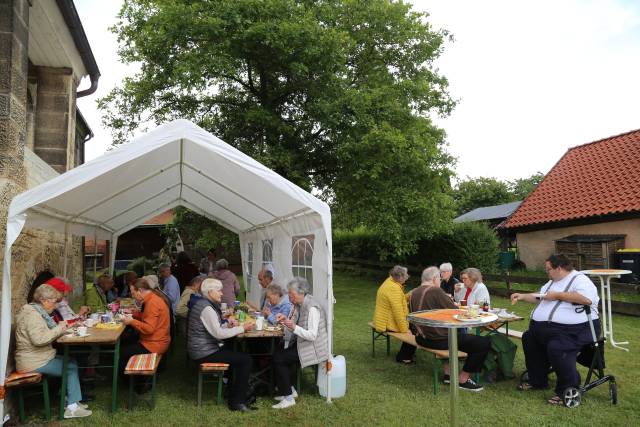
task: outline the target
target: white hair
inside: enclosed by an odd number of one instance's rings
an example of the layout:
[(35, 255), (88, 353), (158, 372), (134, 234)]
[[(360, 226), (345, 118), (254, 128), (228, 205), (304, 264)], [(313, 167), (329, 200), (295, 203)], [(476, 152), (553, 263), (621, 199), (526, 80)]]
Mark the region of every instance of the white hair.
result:
[(221, 281), (217, 279), (210, 278), (206, 278), (202, 283), (201, 288), (201, 294), (206, 297), (208, 298), (208, 295), (210, 291), (221, 291), (223, 287), (223, 285)]
[(424, 282), (432, 282), (435, 277), (439, 276), (440, 272), (438, 268), (434, 266), (430, 266), (423, 270), (421, 277), (421, 281)]
[(448, 262), (444, 262), (446, 263), (442, 263), (439, 267), (439, 270), (442, 272), (452, 272), (453, 270), (452, 264)]
[(146, 280), (149, 285), (151, 289), (157, 289), (159, 286), (159, 280), (157, 276), (158, 275), (149, 275), (141, 277)]

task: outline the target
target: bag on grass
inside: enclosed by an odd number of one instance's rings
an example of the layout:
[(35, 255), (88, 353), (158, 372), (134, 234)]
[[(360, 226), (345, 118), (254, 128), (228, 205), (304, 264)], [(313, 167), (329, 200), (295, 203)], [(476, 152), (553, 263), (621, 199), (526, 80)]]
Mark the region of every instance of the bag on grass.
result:
[(510, 379), (514, 377), (513, 370), (514, 363), (517, 347), (509, 338), (502, 334), (490, 334), (491, 348), (485, 360), (483, 367), (484, 376), (489, 382), (493, 382), (497, 380)]

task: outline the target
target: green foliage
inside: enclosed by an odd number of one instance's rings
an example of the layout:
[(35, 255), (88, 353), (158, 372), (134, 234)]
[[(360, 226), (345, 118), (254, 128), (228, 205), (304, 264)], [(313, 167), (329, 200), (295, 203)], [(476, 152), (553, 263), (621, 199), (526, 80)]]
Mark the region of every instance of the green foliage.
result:
[(453, 197), (455, 201), (456, 209), (459, 215), (469, 212), (473, 209), (524, 200), (537, 186), (545, 176), (540, 171), (530, 177), (526, 178), (517, 179), (513, 181), (503, 181), (493, 178), (482, 177), (476, 178), (468, 178), (459, 182), (453, 192)]
[(157, 266), (157, 261), (155, 260), (148, 259), (145, 257), (134, 258), (127, 267), (127, 271), (135, 271), (139, 278), (143, 276), (149, 271), (153, 271)]
[(332, 239), (333, 243), (333, 255), (337, 257), (353, 258), (373, 260), (385, 259), (384, 254), (389, 253), (389, 248), (385, 248), (378, 236), (374, 233), (362, 227), (352, 230), (334, 230)]
[(196, 248), (205, 251), (212, 248), (224, 247), (226, 254), (239, 253), (239, 240), (237, 234), (226, 229), (217, 223), (186, 208), (182, 207), (174, 208), (174, 219), (172, 224), (168, 224), (163, 232), (167, 236), (175, 233), (179, 233), (183, 241), (193, 242)]
[(417, 258), (424, 265), (438, 265), (443, 262), (451, 262), (457, 271), (470, 267), (475, 267), (486, 273), (496, 272), (499, 252), (499, 241), (494, 231), (484, 223), (478, 222), (455, 223), (451, 232), (442, 234), (430, 240), (421, 242)]
[(538, 172), (531, 176), (531, 177), (519, 179), (509, 182), (510, 190), (515, 200), (523, 200), (537, 187), (544, 177), (544, 175), (542, 172)]
[(389, 256), (389, 250), (375, 233), (361, 228), (352, 232), (335, 231), (333, 238), (333, 253), (335, 257), (357, 258), (374, 261), (386, 260), (416, 266), (438, 265), (443, 262), (451, 262), (457, 271), (469, 267), (475, 267), (486, 273), (497, 271), (499, 248), (499, 241), (494, 231), (483, 223), (466, 222), (453, 224), (449, 230), (435, 235), (428, 239), (421, 240), (416, 244), (417, 249), (413, 254), (403, 257), (397, 257)]
[(444, 132), (433, 125), (431, 115), (447, 116), (455, 105), (447, 92), (447, 81), (434, 66), (448, 32), (432, 30), (425, 14), (413, 11), (410, 4), (380, 0), (357, 1), (351, 0), (197, 0), (187, 1), (159, 0), (126, 0), (114, 31), (119, 36), (121, 60), (140, 63), (140, 72), (129, 78), (99, 102), (105, 124), (112, 129), (117, 143), (126, 140), (135, 130), (149, 122), (161, 123), (178, 117), (190, 119), (306, 190), (313, 190), (333, 205), (337, 225), (350, 230), (362, 225), (375, 231), (397, 257), (412, 251), (418, 238), (428, 237), (447, 225), (452, 199), (442, 191), (448, 189), (452, 159), (444, 153)]
[(454, 193), (454, 198), (458, 213), (463, 214), (477, 208), (501, 204), (510, 202), (514, 200), (507, 183), (493, 178), (481, 177), (479, 178), (468, 178), (458, 184)]

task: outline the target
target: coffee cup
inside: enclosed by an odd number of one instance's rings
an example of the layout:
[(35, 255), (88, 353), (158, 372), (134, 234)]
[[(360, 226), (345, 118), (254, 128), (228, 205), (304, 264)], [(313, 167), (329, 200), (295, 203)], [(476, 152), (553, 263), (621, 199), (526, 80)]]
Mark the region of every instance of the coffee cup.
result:
[(226, 311), (227, 309), (227, 303), (223, 302), (222, 304), (221, 302), (221, 309), (222, 311)]
[(87, 327), (85, 326), (80, 326), (77, 328), (77, 332), (79, 336), (82, 336), (87, 335)]
[(460, 301), (460, 306), (462, 307), (467, 306), (467, 300), (464, 299)]

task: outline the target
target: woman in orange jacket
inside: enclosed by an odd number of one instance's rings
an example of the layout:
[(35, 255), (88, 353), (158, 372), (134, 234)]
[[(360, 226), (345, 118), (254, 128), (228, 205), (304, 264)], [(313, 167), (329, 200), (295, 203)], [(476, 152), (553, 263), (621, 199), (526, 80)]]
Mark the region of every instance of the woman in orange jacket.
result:
[(170, 334), (170, 309), (165, 299), (158, 295), (151, 287), (146, 279), (142, 278), (130, 285), (130, 291), (133, 298), (139, 303), (143, 303), (143, 310), (130, 315), (125, 315), (124, 324), (134, 329), (139, 334), (139, 339), (135, 342), (123, 345), (120, 350), (120, 370), (123, 371), (130, 357), (137, 354), (157, 353), (162, 354), (168, 350), (171, 339)]

